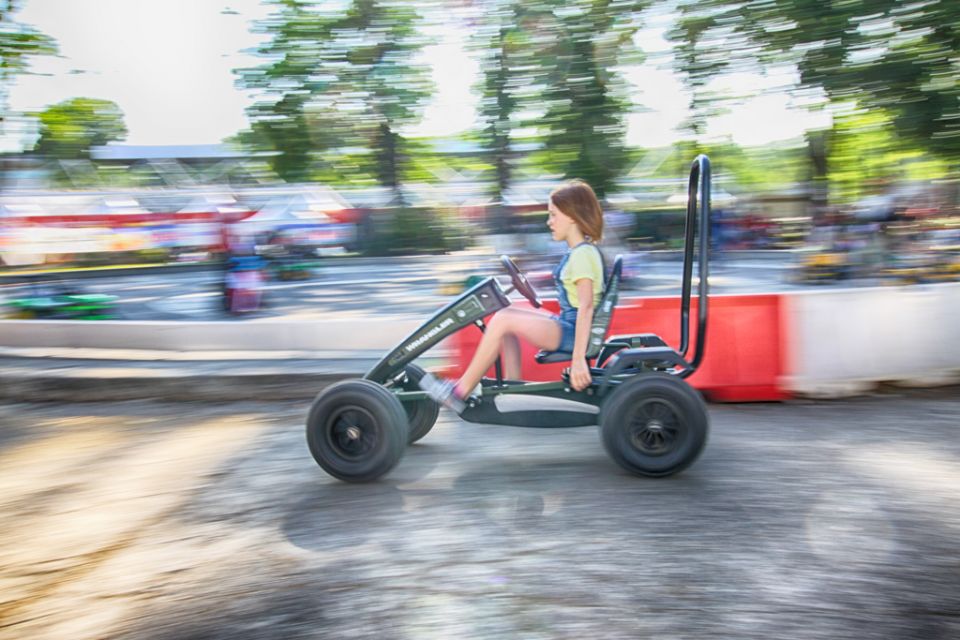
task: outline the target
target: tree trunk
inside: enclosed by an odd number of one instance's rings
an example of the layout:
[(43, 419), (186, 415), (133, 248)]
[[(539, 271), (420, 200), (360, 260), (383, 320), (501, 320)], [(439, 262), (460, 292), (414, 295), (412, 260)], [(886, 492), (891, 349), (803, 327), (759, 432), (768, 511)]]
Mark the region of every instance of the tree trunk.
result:
[(395, 203), (399, 206), (403, 206), (403, 197), (400, 190), (399, 173), (400, 156), (399, 151), (399, 137), (390, 127), (389, 123), (380, 123), (373, 150), (378, 154), (377, 165), (377, 178), (380, 185), (391, 189), (394, 193)]
[(828, 161), (830, 132), (826, 130), (807, 131), (806, 136), (807, 143), (807, 154), (810, 162), (809, 169), (809, 177), (811, 188), (811, 196), (808, 208), (808, 214), (815, 222), (825, 213), (829, 204)]

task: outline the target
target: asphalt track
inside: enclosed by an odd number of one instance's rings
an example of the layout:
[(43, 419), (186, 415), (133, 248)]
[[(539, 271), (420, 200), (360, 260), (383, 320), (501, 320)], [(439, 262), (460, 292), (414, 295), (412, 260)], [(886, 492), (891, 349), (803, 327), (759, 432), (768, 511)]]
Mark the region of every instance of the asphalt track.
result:
[(463, 424), (447, 413), (384, 480), (366, 485), (345, 485), (324, 474), (309, 457), (302, 428), (308, 403), (223, 403), (0, 404), (0, 638), (226, 639), (375, 638), (569, 638), (946, 639), (960, 637), (960, 565), (956, 551), (960, 525), (960, 393), (954, 388), (935, 391), (895, 391), (849, 401), (711, 406), (712, 436), (700, 461), (678, 477), (654, 480), (627, 476), (605, 456), (594, 427), (552, 431)]

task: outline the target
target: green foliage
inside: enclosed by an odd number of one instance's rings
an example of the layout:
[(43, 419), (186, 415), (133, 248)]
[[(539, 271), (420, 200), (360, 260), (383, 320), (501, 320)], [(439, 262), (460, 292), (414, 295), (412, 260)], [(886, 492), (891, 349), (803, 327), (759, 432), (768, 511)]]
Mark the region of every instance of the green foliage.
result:
[(910, 3), (893, 0), (850, 0), (831, 2), (816, 0), (685, 0), (680, 4), (683, 17), (674, 34), (681, 66), (695, 92), (702, 92), (708, 80), (719, 74), (772, 63), (795, 65), (799, 73), (799, 89), (821, 91), (835, 104), (854, 100), (861, 108), (888, 113), (897, 134), (939, 155), (956, 159), (960, 149), (960, 4), (953, 0), (932, 0)]
[(837, 118), (831, 147), (829, 185), (835, 201), (852, 202), (870, 193), (874, 186), (896, 180), (928, 180), (945, 177), (948, 169), (944, 163), (932, 158), (921, 149), (910, 145), (895, 134), (894, 116), (878, 109), (870, 111), (854, 110)]
[(519, 57), (527, 50), (519, 44), (523, 33), (516, 23), (519, 5), (513, 4), (509, 9), (492, 11), (488, 18), (492, 24), (491, 33), (484, 41), (486, 55), (482, 64), (484, 70), (480, 114), (484, 125), (481, 142), (487, 150), (487, 157), (495, 169), (494, 196), (499, 201), (509, 186), (511, 178), (511, 161), (510, 138), (513, 127), (511, 120), (517, 108), (518, 100), (511, 88), (511, 80), (519, 75), (516, 71)]
[(80, 97), (71, 99), (55, 104), (36, 114), (40, 123), (40, 135), (34, 150), (38, 154), (64, 160), (88, 159), (90, 147), (104, 145), (111, 141), (122, 140), (127, 133), (122, 113), (117, 105), (111, 101)]
[(37, 55), (51, 55), (57, 52), (56, 44), (51, 38), (37, 31), (28, 25), (14, 21), (13, 16), (18, 10), (21, 3), (16, 0), (0, 0), (0, 78), (4, 83), (10, 80), (12, 76), (27, 71), (29, 57)]
[[(519, 168), (511, 144), (520, 129), (532, 128), (537, 132), (531, 139), (544, 142), (546, 149), (529, 160), (549, 172), (588, 180), (601, 195), (610, 189), (627, 162), (623, 116), (629, 110), (626, 89), (618, 72), (618, 64), (632, 52), (632, 37), (640, 25), (636, 15), (647, 2), (618, 0), (580, 1), (539, 0), (526, 2), (492, 2), (477, 37), (484, 52), (481, 115), (484, 124), (482, 143), (496, 175), (495, 193), (498, 197), (511, 181), (512, 173)], [(523, 120), (522, 113), (533, 114)]]
[(17, 11), (21, 3), (16, 0), (0, 0), (0, 90), (6, 90), (6, 83), (15, 75), (27, 71), (29, 58), (36, 55), (51, 55), (57, 52), (56, 44), (51, 38), (37, 31), (31, 27), (13, 20), (13, 16)]
[[(883, 112), (851, 109), (837, 117), (834, 129), (829, 132), (829, 172), (825, 177), (824, 187), (829, 189), (831, 200), (837, 203), (855, 202), (875, 189), (877, 185), (898, 181), (927, 181), (949, 177), (949, 165), (897, 136), (891, 115)], [(684, 141), (676, 142), (651, 178), (674, 179), (687, 174), (691, 158), (698, 152), (710, 155), (714, 174), (725, 189), (736, 195), (767, 191), (783, 191), (811, 181), (808, 151), (802, 139), (786, 143), (781, 141), (758, 146), (742, 147), (729, 141), (700, 144)]]
[(442, 253), (465, 248), (466, 242), (465, 234), (456, 226), (456, 216), (447, 211), (423, 208), (406, 207), (399, 209), (393, 217), (388, 232), (390, 236), (388, 244), (390, 252), (396, 254), (421, 253)]
[[(399, 170), (404, 161), (398, 128), (414, 121), (432, 89), (425, 68), (412, 60), (426, 41), (416, 30), (418, 14), (405, 3), (380, 0), (353, 0), (345, 10), (327, 9), (328, 4), (298, 0), (272, 0), (278, 10), (257, 28), (273, 38), (257, 51), (267, 62), (255, 68), (238, 70), (240, 85), (258, 93), (258, 102), (248, 111), (254, 127), (243, 139), (254, 148), (277, 152), (272, 163), (277, 174), (288, 180), (308, 180), (316, 169), (322, 174), (339, 172), (334, 162), (323, 162), (323, 152), (347, 149), (361, 149), (353, 158), (364, 163), (359, 172), (372, 174), (382, 186), (397, 187)], [(322, 166), (314, 168), (318, 155)]]
[(375, 162), (375, 152), (360, 150), (353, 152), (339, 152), (335, 151), (314, 154), (311, 160), (311, 170), (307, 180), (323, 183), (351, 187), (374, 187), (378, 185), (377, 178), (373, 170)]
[(548, 72), (545, 79), (546, 89), (544, 96), (547, 112), (541, 123), (547, 131), (546, 146), (555, 153), (558, 161), (555, 166), (567, 177), (577, 177), (587, 180), (601, 196), (607, 193), (626, 165), (628, 158), (624, 145), (625, 127), (623, 117), (629, 106), (624, 85), (616, 69), (622, 53), (631, 47), (633, 35), (640, 26), (635, 16), (645, 6), (644, 2), (613, 1), (562, 3), (562, 9), (554, 9), (558, 36), (547, 51)]
[(362, 246), (366, 255), (402, 255), (418, 253), (441, 253), (463, 249), (468, 245), (469, 239), (467, 232), (455, 211), (442, 209), (418, 207), (392, 207), (372, 211), (361, 225), (360, 232)]
[[(489, 156), (482, 155), (478, 156), (472, 153), (458, 154), (438, 151), (430, 138), (405, 140), (404, 154), (409, 160), (404, 164), (401, 182), (434, 183), (441, 182), (457, 174), (466, 178), (476, 178), (481, 175), (491, 175), (494, 168), (488, 161)], [(465, 142), (467, 138), (457, 138)]]
[(0, 0), (0, 128), (2, 128), (3, 115), (6, 111), (7, 93), (13, 80), (17, 75), (28, 72), (30, 58), (39, 55), (52, 55), (57, 53), (56, 43), (49, 37), (27, 25), (13, 21), (13, 15), (18, 10), (20, 3), (16, 0)]
[(690, 141), (678, 141), (668, 150), (649, 150), (659, 156), (666, 156), (649, 178), (681, 180), (689, 174), (692, 159), (699, 153), (706, 153), (711, 159), (713, 175), (722, 176), (732, 190), (741, 191), (783, 189), (805, 180), (806, 162), (804, 149), (800, 140), (790, 144), (779, 142), (754, 147), (742, 147), (730, 141), (723, 141), (701, 144), (696, 144)]

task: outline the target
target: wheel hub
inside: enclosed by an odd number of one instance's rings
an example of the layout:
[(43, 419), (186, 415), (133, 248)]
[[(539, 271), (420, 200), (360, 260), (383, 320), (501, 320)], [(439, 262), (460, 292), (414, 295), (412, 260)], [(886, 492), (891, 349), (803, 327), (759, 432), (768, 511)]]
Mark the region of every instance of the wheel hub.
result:
[(664, 455), (673, 449), (676, 444), (676, 425), (677, 415), (672, 403), (658, 399), (645, 401), (638, 407), (629, 436), (632, 446), (646, 454), (657, 456)]
[(328, 420), (326, 429), (328, 441), (338, 455), (348, 459), (359, 459), (367, 455), (378, 446), (378, 438), (374, 419), (370, 412), (362, 407), (354, 405), (345, 405), (333, 413)]

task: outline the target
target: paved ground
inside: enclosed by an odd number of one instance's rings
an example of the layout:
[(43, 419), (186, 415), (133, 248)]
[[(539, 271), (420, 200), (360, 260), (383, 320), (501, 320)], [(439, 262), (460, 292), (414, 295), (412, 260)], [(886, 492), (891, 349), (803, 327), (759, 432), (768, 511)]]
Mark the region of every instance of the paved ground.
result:
[(325, 638), (892, 638), (960, 638), (960, 504), (960, 394), (956, 388), (934, 392), (901, 392), (847, 402), (711, 406), (713, 434), (703, 457), (683, 475), (657, 481), (626, 476), (605, 457), (594, 428), (547, 431), (465, 425), (442, 413), (440, 423), (384, 481), (360, 486), (337, 483), (313, 464), (303, 440), (304, 403), (165, 404), (140, 402), (73, 405), (0, 404), (0, 638)]

